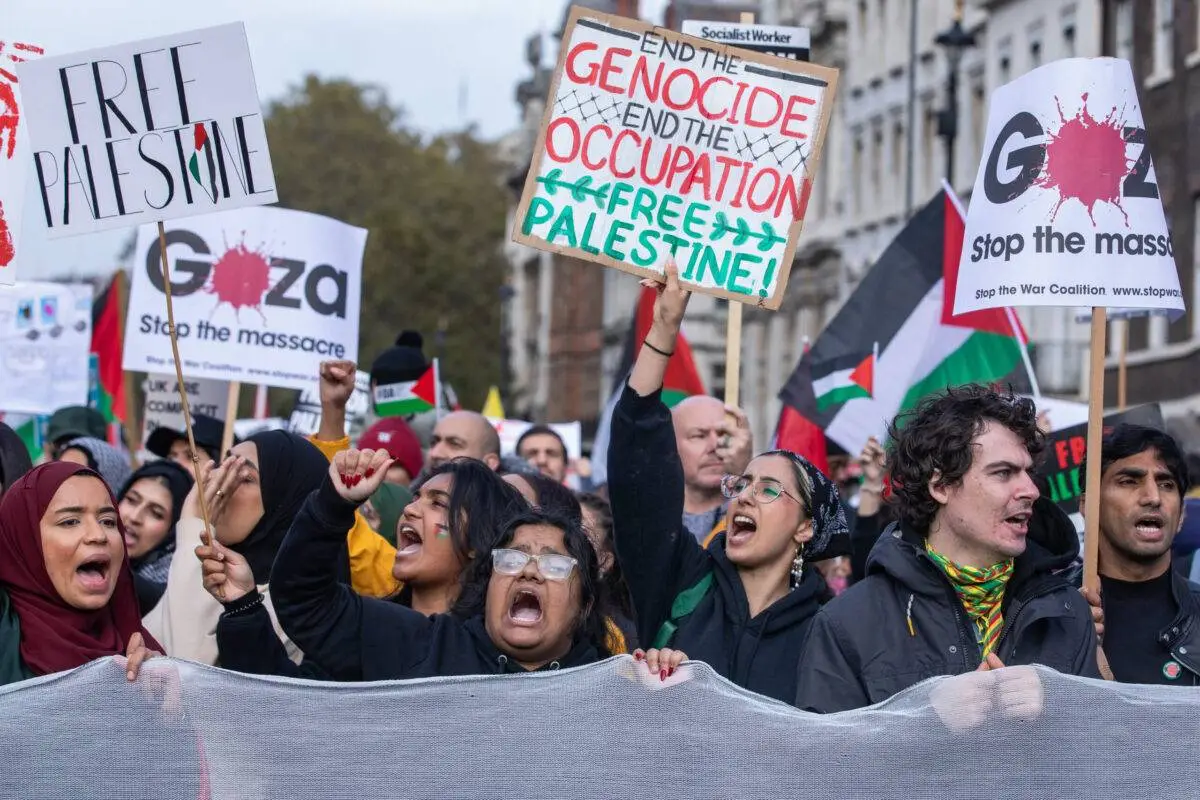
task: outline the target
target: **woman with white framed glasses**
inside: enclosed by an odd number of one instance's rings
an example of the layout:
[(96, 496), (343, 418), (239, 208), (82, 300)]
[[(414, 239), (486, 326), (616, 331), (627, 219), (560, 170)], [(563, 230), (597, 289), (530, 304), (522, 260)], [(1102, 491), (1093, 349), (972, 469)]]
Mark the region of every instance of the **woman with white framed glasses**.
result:
[(396, 603), (362, 597), (338, 582), (331, 565), (340, 542), (336, 533), (382, 482), (391, 460), (385, 451), (349, 450), (336, 454), (325, 481), (303, 506), (276, 557), (272, 590), (275, 611), (284, 630), (304, 652), (306, 661), (328, 678), (343, 681), (378, 680), (457, 675), (520, 673), (580, 666), (609, 656), (604, 644), (604, 609), (596, 556), (579, 523), (547, 513), (524, 509), (510, 520), (494, 520), (501, 531), (488, 552), (477, 553), (464, 574), (461, 592), (450, 613), (426, 615)]
[(728, 502), (725, 532), (717, 535), (706, 551), (682, 526), (684, 495), (683, 474), (670, 412), (661, 399), (664, 376), (680, 329), (690, 293), (682, 288), (675, 264), (667, 263), (664, 282), (642, 281), (658, 290), (651, 326), (614, 413), (608, 456), (609, 482), (617, 555), (632, 596), (637, 617), (639, 642), (683, 650), (740, 686), (789, 703), (794, 700), (799, 655), (812, 618), (827, 595), (826, 585), (810, 563), (848, 549), (848, 530), (834, 483), (797, 454), (779, 449), (752, 458), (743, 474), (727, 476), (721, 485)]

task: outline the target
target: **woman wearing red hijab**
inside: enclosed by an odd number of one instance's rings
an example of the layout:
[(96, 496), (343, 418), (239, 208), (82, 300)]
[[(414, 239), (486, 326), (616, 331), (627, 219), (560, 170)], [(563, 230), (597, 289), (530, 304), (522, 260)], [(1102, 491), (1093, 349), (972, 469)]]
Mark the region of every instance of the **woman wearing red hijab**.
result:
[(35, 468), (12, 485), (0, 500), (0, 685), (47, 674), (69, 670), (105, 656), (124, 656), (129, 680), (135, 680), (142, 662), (162, 648), (142, 627), (131, 570), (129, 566), (116, 501), (99, 475), (84, 465), (56, 461)]

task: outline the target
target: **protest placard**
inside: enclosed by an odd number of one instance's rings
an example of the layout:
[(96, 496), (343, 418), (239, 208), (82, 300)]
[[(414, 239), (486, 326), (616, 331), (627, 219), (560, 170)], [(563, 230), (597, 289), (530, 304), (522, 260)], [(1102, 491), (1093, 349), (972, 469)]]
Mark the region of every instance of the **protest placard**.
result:
[[(321, 412), (319, 388), (314, 380), (310, 380), (310, 386), (300, 392), (295, 406), (287, 423), (287, 430), (305, 437), (317, 433), (320, 424)], [(355, 376), (355, 388), (347, 403), (345, 411), (345, 435), (353, 437), (362, 431), (370, 406), (370, 374), (359, 370)]]
[(0, 40), (0, 284), (12, 285), (16, 280), (19, 243), (22, 227), (26, 175), (30, 159), (27, 132), (21, 120), (21, 92), (15, 69), (17, 64), (41, 55), (44, 51), (40, 47), (25, 43)]
[[(248, 208), (166, 224), (166, 248), (171, 267), (177, 336), (183, 368), (189, 376), (300, 389), (310, 389), (323, 359), (357, 358), (362, 258), (368, 232), (316, 214), (271, 208)], [(124, 369), (158, 373), (172, 363), (166, 316), (162, 314), (164, 287), (158, 227), (149, 224), (138, 231), (124, 348)]]
[[(147, 442), (152, 431), (160, 426), (183, 431), (185, 424), (178, 381), (174, 376), (163, 374), (150, 374), (143, 385), (145, 397), (144, 411), (142, 416), (143, 424), (142, 442)], [(226, 415), (227, 382), (193, 378), (185, 379), (182, 389), (186, 392), (190, 409), (193, 414), (202, 414), (222, 421)]]
[(644, 277), (661, 276), (665, 259), (673, 254), (690, 289), (775, 309), (782, 299), (829, 120), (837, 79), (837, 71), (709, 42), (640, 22), (576, 7), (571, 10), (534, 157), (514, 223), (513, 239), (521, 244), (586, 259)]
[(42, 282), (23, 282), (10, 286), (0, 286), (0, 410), (35, 414), (49, 414), (64, 406), (87, 404), (89, 389), (89, 351), (91, 339), (92, 286), (84, 284), (66, 284)]
[[(517, 441), (534, 423), (522, 420), (504, 419), (490, 419), (500, 438), (502, 455), (515, 454)], [(582, 457), (582, 430), (581, 423), (577, 421), (568, 423), (551, 423), (547, 425), (562, 438), (565, 445), (568, 459), (573, 460)]]
[(1130, 66), (1120, 59), (1067, 59), (1043, 66), (996, 90), (991, 100), (984, 152), (969, 207), (954, 310), (956, 314), (1003, 306), (1075, 306), (1183, 310), (1183, 298), (1144, 123)]
[[(1087, 422), (1056, 430), (1048, 436), (1044, 459), (1040, 471), (1049, 482), (1049, 498), (1056, 503), (1069, 515), (1080, 513), (1079, 497), (1084, 493), (1084, 487), (1080, 479), (1080, 471), (1084, 464), (1087, 447)], [(1123, 423), (1143, 425), (1163, 430), (1164, 422), (1160, 407), (1155, 403), (1104, 416), (1102, 430), (1105, 435), (1115, 426)]]
[(33, 175), (49, 237), (86, 233), (275, 202), (277, 195), (262, 115), (243, 24), (231, 24), (23, 63), (17, 67), (31, 142)]

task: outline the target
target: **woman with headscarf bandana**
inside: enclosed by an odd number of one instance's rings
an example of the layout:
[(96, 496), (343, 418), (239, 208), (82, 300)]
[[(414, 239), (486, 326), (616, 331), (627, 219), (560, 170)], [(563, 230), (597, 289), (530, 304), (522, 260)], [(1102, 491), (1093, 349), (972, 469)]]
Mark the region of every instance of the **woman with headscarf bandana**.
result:
[(125, 540), (131, 566), (133, 570), (139, 604), (144, 615), (153, 609), (165, 592), (171, 561), (176, 549), (175, 528), (181, 516), (185, 500), (194, 482), (190, 474), (173, 461), (162, 460), (148, 463), (136, 470), (119, 492), (119, 510), (125, 529)]
[(131, 474), (132, 469), (126, 456), (121, 451), (104, 441), (87, 437), (80, 437), (69, 441), (59, 453), (57, 460), (72, 462), (86, 466), (98, 473), (114, 493), (123, 487)]
[(33, 467), (31, 457), (25, 444), (16, 432), (8, 425), (0, 422), (0, 498), (14, 484)]
[(142, 627), (115, 499), (98, 474), (89, 468), (68, 462), (55, 462), (37, 467), (18, 480), (0, 501), (0, 685), (75, 668), (104, 656), (128, 656), (128, 677), (134, 680), (141, 664), (159, 645)]
[[(329, 464), (317, 448), (301, 437), (279, 430), (259, 433), (236, 445), (221, 466), (209, 464), (202, 473), (202, 486), (194, 488), (185, 501), (177, 530), (178, 548), (190, 555), (202, 542), (203, 524), (200, 518), (198, 491), (204, 490), (209, 520), (219, 542), (246, 559), (270, 609), (268, 589), (275, 554), (305, 498), (321, 484)], [(215, 628), (224, 607), (204, 589), (196, 557), (172, 559), (166, 596), (146, 618), (148, 628), (160, 638), (171, 656), (213, 664), (219, 659)], [(337, 569), (340, 580), (350, 584), (349, 552), (343, 549)], [(297, 662), (302, 655), (287, 641), (289, 656)]]
[(661, 399), (664, 377), (690, 293), (682, 289), (674, 262), (666, 266), (665, 285), (649, 282), (658, 289), (653, 322), (613, 416), (608, 463), (621, 467), (610, 471), (609, 489), (618, 559), (635, 605), (639, 641), (644, 645), (681, 649), (742, 687), (790, 703), (795, 699), (798, 659), (810, 623), (826, 593), (826, 585), (810, 562), (837, 554), (847, 543), (848, 532), (835, 485), (809, 462), (789, 451), (772, 450), (752, 459), (743, 474), (726, 476), (722, 487), (729, 500), (725, 530), (705, 550), (682, 525), (684, 481), (670, 412)]

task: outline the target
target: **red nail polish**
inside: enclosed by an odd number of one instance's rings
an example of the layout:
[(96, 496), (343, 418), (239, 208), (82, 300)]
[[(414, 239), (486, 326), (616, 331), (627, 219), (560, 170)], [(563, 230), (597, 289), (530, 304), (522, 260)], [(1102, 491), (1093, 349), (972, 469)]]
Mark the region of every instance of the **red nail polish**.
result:
[(366, 470), (365, 476), (367, 479), (371, 478), (375, 473), (375, 471), (372, 467)]
[(645, 658), (645, 654), (643, 650), (638, 649), (634, 651), (633, 656), (635, 660), (640, 661)]
[(663, 668), (660, 672), (660, 679), (661, 681), (665, 681), (668, 675), (668, 670)]

